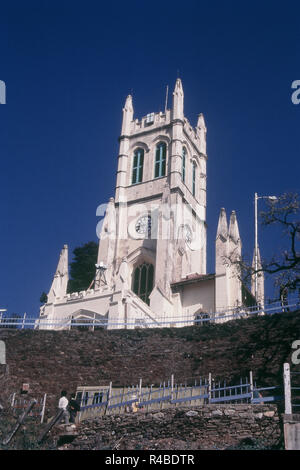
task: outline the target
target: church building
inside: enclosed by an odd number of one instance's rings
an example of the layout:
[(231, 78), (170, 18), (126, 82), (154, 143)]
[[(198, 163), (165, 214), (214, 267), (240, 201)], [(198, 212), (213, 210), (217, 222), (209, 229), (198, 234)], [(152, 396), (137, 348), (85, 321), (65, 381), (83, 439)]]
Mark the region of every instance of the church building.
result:
[[(134, 118), (132, 96), (128, 96), (124, 105), (117, 169), (115, 196), (109, 200), (99, 232), (99, 248), (94, 281), (86, 291), (67, 294), (68, 276), (68, 247), (64, 244), (46, 303), (41, 308), (37, 327), (54, 329), (67, 328), (74, 322), (89, 320), (109, 328), (178, 327), (191, 325), (200, 318), (211, 318), (217, 321), (224, 321), (224, 312), (239, 307), (242, 312), (243, 306), (254, 297), (242, 284), (238, 275), (237, 266), (229, 261), (241, 257), (241, 243), (236, 214), (232, 211), (228, 225), (225, 209), (221, 209), (216, 233), (215, 256), (215, 273), (207, 273), (206, 264), (207, 240), (206, 211), (206, 168), (207, 164), (206, 141), (206, 127), (203, 115), (199, 114), (195, 129), (184, 115), (184, 94), (181, 80), (177, 79), (173, 95), (172, 108), (161, 112), (148, 114), (140, 120)], [(262, 304), (264, 295), (263, 276), (260, 276), (258, 293)]]

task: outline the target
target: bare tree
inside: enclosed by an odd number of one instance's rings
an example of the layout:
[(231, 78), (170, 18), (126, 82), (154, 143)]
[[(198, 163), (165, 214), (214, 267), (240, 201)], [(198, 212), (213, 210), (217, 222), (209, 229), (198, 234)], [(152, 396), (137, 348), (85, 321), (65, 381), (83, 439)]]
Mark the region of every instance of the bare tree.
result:
[(244, 284), (248, 284), (250, 280), (255, 274), (264, 273), (272, 275), (276, 289), (278, 290), (279, 298), (282, 298), (283, 294), (300, 288), (300, 248), (299, 244), (300, 240), (300, 206), (299, 195), (296, 193), (283, 193), (276, 201), (272, 200), (266, 200), (267, 210), (259, 213), (262, 226), (279, 226), (282, 230), (284, 235), (285, 245), (281, 251), (268, 260), (262, 260), (260, 265), (257, 270), (245, 259), (236, 257), (235, 253), (231, 253), (223, 262), (237, 265), (240, 278)]
[(296, 193), (285, 193), (277, 199), (275, 203), (267, 200), (268, 209), (260, 213), (261, 223), (265, 226), (276, 225), (282, 228), (286, 242), (286, 248), (276, 255), (270, 260), (262, 263), (262, 270), (267, 273), (275, 276), (275, 286), (279, 288), (280, 295), (284, 290), (293, 291), (300, 287), (300, 213), (300, 206), (299, 195)]

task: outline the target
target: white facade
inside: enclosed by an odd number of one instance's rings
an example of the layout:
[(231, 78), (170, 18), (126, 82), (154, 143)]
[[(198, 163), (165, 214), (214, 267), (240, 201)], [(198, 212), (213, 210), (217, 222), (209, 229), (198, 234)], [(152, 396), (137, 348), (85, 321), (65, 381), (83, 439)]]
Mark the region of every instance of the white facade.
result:
[[(115, 195), (108, 203), (101, 230), (96, 274), (93, 288), (83, 292), (67, 294), (68, 271), (68, 252), (65, 244), (48, 297), (48, 302), (40, 308), (40, 322), (44, 319), (64, 322), (68, 317), (106, 320), (108, 328), (131, 328), (151, 323), (151, 327), (187, 325), (199, 315), (213, 313), (242, 304), (241, 283), (233, 267), (224, 265), (224, 257), (234, 252), (236, 256), (241, 256), (241, 244), (235, 212), (231, 214), (228, 230), (225, 209), (221, 210), (216, 241), (216, 274), (206, 274), (206, 162), (206, 128), (203, 114), (199, 115), (196, 127), (192, 127), (184, 114), (184, 96), (181, 80), (177, 79), (173, 95), (172, 109), (163, 112), (149, 114), (140, 120), (134, 118), (132, 97), (128, 96), (124, 107), (117, 172)], [(54, 323), (47, 328), (59, 328)]]

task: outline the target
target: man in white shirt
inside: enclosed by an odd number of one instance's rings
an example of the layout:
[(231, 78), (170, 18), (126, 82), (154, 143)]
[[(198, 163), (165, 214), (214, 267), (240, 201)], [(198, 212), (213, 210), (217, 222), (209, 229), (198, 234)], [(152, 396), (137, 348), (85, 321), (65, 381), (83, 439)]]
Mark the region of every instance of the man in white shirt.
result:
[(63, 390), (61, 393), (61, 397), (59, 401), (58, 406), (59, 410), (62, 409), (64, 410), (62, 416), (63, 420), (64, 418), (65, 424), (69, 424), (69, 419), (70, 417), (68, 409), (67, 410), (69, 402), (67, 398), (67, 392)]

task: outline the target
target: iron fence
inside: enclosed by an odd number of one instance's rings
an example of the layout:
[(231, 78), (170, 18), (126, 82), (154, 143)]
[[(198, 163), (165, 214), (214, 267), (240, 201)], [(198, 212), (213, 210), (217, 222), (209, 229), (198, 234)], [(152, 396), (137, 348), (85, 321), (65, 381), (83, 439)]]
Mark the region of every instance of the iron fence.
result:
[(65, 329), (80, 328), (93, 330), (100, 328), (110, 329), (163, 327), (176, 326), (202, 325), (206, 323), (217, 323), (235, 319), (248, 318), (261, 315), (272, 315), (278, 313), (289, 312), (300, 308), (300, 300), (298, 297), (290, 300), (288, 304), (278, 301), (266, 304), (264, 306), (242, 307), (242, 306), (218, 312), (208, 313), (200, 317), (192, 318), (189, 316), (173, 316), (166, 319), (158, 318), (155, 321), (144, 319), (140, 325), (136, 321), (121, 322), (117, 322), (106, 319), (89, 318), (91, 319), (75, 318), (68, 316), (61, 318), (54, 318), (50, 319), (39, 317), (40, 318), (28, 317), (25, 313), (23, 317), (18, 316), (0, 315), (0, 328), (11, 328), (22, 329), (26, 328), (33, 329)]
[[(142, 387), (142, 380), (135, 386), (119, 388), (113, 388), (111, 382), (109, 387), (101, 387), (86, 391), (85, 392), (84, 387), (77, 391), (76, 398), (80, 404), (79, 421), (96, 415), (117, 414), (128, 412), (139, 411), (160, 410), (167, 407), (175, 407), (188, 404), (196, 406), (200, 405), (217, 404), (243, 403), (256, 404), (281, 401), (284, 397), (277, 392), (282, 388), (279, 386), (265, 387), (259, 387), (253, 381), (252, 371), (248, 378), (241, 378), (239, 383), (231, 385), (220, 381), (216, 382), (210, 374), (205, 378), (200, 378), (194, 381), (193, 385), (182, 384), (180, 383), (175, 384), (173, 374), (170, 381), (162, 383), (158, 386), (152, 386)], [(101, 393), (101, 400), (97, 399)]]

